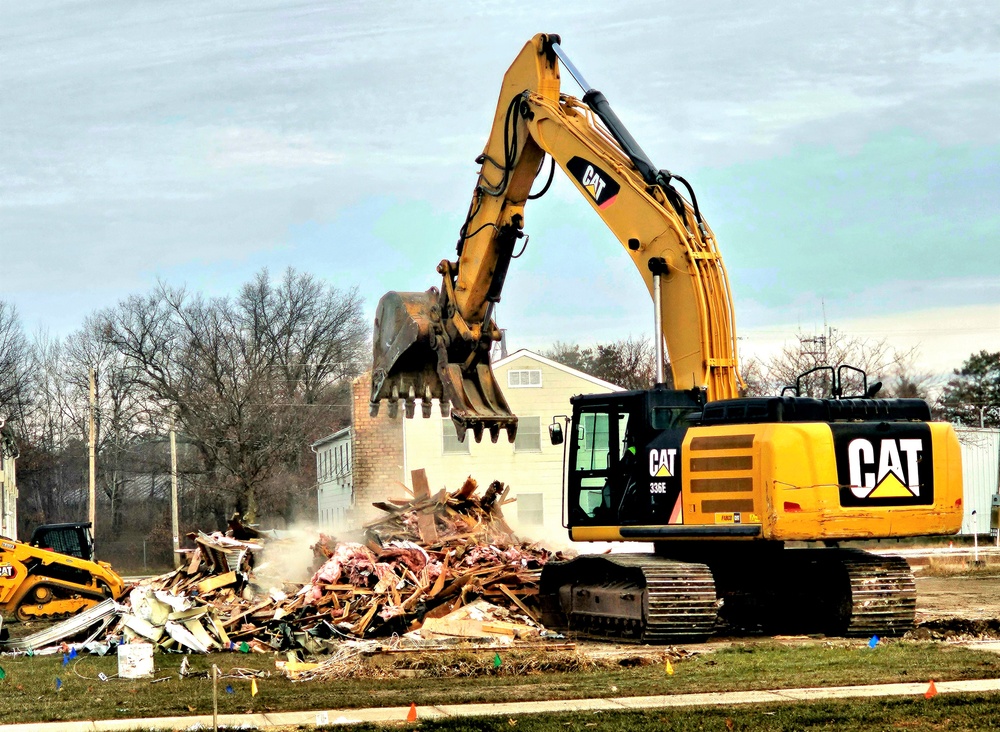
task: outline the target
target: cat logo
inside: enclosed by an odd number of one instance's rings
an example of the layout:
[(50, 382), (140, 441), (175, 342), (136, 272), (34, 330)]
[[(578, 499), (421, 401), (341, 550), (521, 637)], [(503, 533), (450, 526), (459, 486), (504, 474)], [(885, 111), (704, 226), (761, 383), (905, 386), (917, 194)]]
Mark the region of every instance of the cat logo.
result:
[(9, 564), (2, 564), (0, 567), (0, 578), (10, 578), (15, 576), (16, 571), (13, 565)]
[(926, 425), (894, 424), (890, 430), (880, 430), (872, 423), (860, 425), (840, 424), (830, 425), (834, 435), (842, 506), (878, 506), (933, 505), (933, 472), (930, 430)]
[(604, 189), (606, 183), (594, 169), (592, 165), (588, 165), (582, 177), (582, 182), (584, 186), (591, 194), (595, 200), (599, 199)]
[(653, 477), (672, 477), (675, 475), (674, 468), (677, 450), (674, 447), (669, 449), (651, 449), (649, 453), (649, 474)]
[(848, 456), (851, 490), (859, 498), (876, 498), (905, 497), (920, 496), (919, 467), (920, 455), (924, 446), (920, 439), (883, 439), (878, 442), (878, 458), (876, 462), (876, 446), (870, 439), (858, 438), (851, 441), (848, 446)]
[(613, 204), (620, 189), (620, 185), (612, 179), (610, 175), (598, 166), (580, 157), (573, 157), (566, 165), (567, 170), (572, 174), (588, 194), (592, 197), (598, 208), (604, 209)]

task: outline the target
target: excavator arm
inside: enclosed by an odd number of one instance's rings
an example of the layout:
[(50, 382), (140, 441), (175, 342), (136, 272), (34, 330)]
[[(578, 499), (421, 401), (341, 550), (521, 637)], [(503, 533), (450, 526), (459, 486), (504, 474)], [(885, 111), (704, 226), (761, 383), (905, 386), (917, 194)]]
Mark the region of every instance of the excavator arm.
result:
[[(374, 415), (385, 398), (393, 417), (403, 399), (406, 416), (412, 417), (419, 398), (424, 416), (430, 416), (432, 400), (439, 398), (443, 416), (451, 416), (461, 439), (470, 428), (478, 441), (487, 429), (495, 442), (502, 427), (513, 442), (517, 424), (493, 376), (489, 361), (491, 346), (500, 336), (492, 315), (524, 228), (524, 208), (547, 154), (562, 169), (627, 250), (651, 294), (659, 280), (659, 319), (677, 389), (705, 389), (709, 400), (737, 397), (742, 382), (737, 369), (733, 311), (727, 275), (710, 229), (701, 216), (692, 190), (689, 203), (670, 183), (679, 177), (655, 168), (598, 91), (589, 87), (561, 49), (558, 36), (540, 34), (529, 40), (506, 73), (489, 139), (481, 157), (479, 178), (457, 246), (457, 260), (439, 263), (442, 286), (423, 293), (388, 293), (378, 304), (375, 327), (371, 407)], [(582, 100), (560, 93), (560, 60), (585, 90)]]

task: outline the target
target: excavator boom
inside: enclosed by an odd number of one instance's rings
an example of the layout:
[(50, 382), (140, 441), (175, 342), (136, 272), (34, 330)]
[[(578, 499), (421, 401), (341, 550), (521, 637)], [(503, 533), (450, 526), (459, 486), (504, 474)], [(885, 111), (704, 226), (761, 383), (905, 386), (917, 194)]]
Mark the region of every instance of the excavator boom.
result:
[[(488, 355), (501, 333), (492, 319), (511, 260), (524, 234), (524, 207), (546, 155), (565, 172), (623, 245), (653, 295), (655, 274), (661, 280), (660, 316), (676, 388), (705, 390), (709, 400), (737, 397), (742, 384), (737, 367), (733, 314), (728, 279), (711, 231), (701, 216), (692, 191), (690, 203), (673, 187), (671, 180), (685, 181), (667, 171), (657, 170), (614, 113), (603, 94), (588, 86), (561, 48), (558, 36), (538, 34), (526, 44), (504, 77), (491, 133), (481, 157), (479, 178), (457, 246), (457, 260), (440, 262), (441, 287), (418, 293), (389, 292), (379, 303), (375, 324), (371, 408), (374, 415), (384, 399), (394, 415), (402, 399), (406, 416), (413, 416), (418, 398), (424, 416), (430, 416), (432, 400), (439, 399), (443, 416), (451, 416), (461, 439), (470, 428), (478, 441), (486, 430), (495, 442), (503, 428), (513, 442), (517, 424), (492, 373)], [(582, 100), (560, 93), (560, 60), (585, 90)]]

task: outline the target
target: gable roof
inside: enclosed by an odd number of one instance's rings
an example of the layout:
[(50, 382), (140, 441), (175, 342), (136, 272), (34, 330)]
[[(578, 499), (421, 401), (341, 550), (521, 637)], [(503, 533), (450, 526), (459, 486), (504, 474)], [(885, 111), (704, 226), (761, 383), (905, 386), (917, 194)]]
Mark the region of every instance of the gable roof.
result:
[(563, 372), (611, 391), (624, 391), (623, 387), (603, 380), (558, 362), (526, 349), (520, 349), (504, 358), (500, 359), (492, 363), (493, 367), (507, 366), (518, 360), (525, 358), (530, 358), (552, 368)]
[(349, 426), (311, 443), (310, 447), (314, 449), (327, 443), (332, 442), (350, 432), (351, 427)]

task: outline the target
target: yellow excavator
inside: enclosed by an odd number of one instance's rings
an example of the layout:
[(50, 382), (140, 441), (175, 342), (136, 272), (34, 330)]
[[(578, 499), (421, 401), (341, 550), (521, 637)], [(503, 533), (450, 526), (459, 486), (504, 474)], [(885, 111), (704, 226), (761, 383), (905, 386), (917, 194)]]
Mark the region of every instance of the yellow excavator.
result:
[[(459, 235), (456, 260), (439, 263), (442, 285), (423, 293), (387, 293), (379, 303), (375, 322), (371, 412), (386, 400), (390, 416), (414, 414), (417, 400), (428, 417), (436, 399), (463, 439), (470, 428), (478, 442), (486, 431), (495, 443), (502, 428), (513, 442), (517, 424), (494, 378), (488, 356), (500, 335), (492, 314), (523, 231), (525, 203), (548, 155), (622, 243), (652, 296), (657, 336), (657, 383), (649, 390), (573, 397), (568, 436), (563, 520), (573, 541), (652, 541), (656, 553), (586, 556), (545, 566), (540, 584), (546, 622), (584, 634), (660, 642), (705, 638), (718, 628), (770, 632), (812, 632), (856, 636), (901, 634), (913, 626), (916, 596), (912, 572), (904, 560), (839, 546), (844, 541), (955, 534), (963, 515), (960, 448), (952, 425), (930, 421), (930, 409), (922, 399), (876, 399), (880, 385), (849, 365), (824, 366), (829, 398), (803, 397), (802, 381), (776, 397), (742, 398), (730, 287), (713, 233), (701, 214), (694, 191), (682, 177), (655, 167), (612, 110), (604, 95), (589, 86), (567, 57), (558, 36), (542, 34), (528, 41), (506, 74), (468, 215)], [(560, 66), (585, 90), (581, 100), (560, 92)], [(664, 340), (673, 377), (673, 389), (664, 387)], [(560, 423), (549, 427), (554, 444), (564, 441)]]

